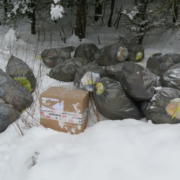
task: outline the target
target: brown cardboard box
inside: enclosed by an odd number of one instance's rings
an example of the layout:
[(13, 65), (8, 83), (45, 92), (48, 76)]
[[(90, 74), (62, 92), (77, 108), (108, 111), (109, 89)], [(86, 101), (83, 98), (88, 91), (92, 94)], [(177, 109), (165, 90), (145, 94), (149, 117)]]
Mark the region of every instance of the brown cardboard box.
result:
[(48, 89), (40, 95), (40, 124), (41, 124), (45, 127), (64, 132), (69, 132), (72, 134), (77, 134), (81, 132), (83, 132), (86, 127), (88, 119), (88, 112), (89, 92), (82, 90), (64, 87), (51, 87)]

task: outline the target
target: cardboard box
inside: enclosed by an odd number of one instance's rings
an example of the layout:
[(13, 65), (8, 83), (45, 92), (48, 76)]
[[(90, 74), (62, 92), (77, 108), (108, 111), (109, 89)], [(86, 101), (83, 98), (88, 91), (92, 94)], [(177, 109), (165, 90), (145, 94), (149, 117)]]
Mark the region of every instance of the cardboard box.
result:
[(61, 87), (51, 87), (48, 89), (40, 95), (40, 124), (44, 126), (45, 127), (64, 132), (69, 132), (72, 134), (77, 134), (81, 132), (83, 132), (86, 127), (88, 119), (88, 108), (89, 96), (89, 92), (82, 90), (75, 89), (71, 88)]

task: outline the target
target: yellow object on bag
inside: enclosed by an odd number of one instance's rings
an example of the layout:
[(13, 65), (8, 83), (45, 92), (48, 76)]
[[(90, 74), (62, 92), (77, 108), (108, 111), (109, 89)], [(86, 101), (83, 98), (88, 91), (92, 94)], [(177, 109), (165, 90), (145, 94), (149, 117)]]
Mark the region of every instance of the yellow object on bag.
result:
[(29, 81), (28, 81), (26, 77), (15, 77), (13, 78), (17, 81), (22, 85), (30, 92), (32, 92), (31, 85)]
[(135, 61), (136, 60), (137, 61), (143, 58), (143, 52), (138, 52), (136, 55)]
[(41, 59), (41, 57), (37, 56), (36, 55), (36, 59)]
[(84, 81), (81, 81), (81, 83), (86, 84), (92, 85), (96, 83), (95, 81), (92, 81), (87, 78), (84, 78)]
[(175, 117), (179, 119), (179, 115), (180, 105), (180, 99), (178, 98), (174, 98), (176, 99), (171, 100), (169, 104), (166, 106), (166, 110), (168, 114), (172, 116), (171, 120), (172, 119), (174, 119), (174, 117)]
[(96, 87), (97, 89), (96, 93), (98, 94), (96, 95), (99, 95), (103, 93), (104, 91), (104, 87), (102, 83), (97, 83)]

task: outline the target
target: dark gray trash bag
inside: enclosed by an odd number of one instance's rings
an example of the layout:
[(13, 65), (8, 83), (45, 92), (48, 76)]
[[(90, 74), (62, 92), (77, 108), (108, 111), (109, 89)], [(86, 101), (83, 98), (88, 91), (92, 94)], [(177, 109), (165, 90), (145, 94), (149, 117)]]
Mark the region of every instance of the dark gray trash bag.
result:
[(32, 70), (30, 68), (25, 62), (18, 58), (13, 56), (12, 55), (8, 62), (6, 69), (6, 73), (8, 74), (16, 80), (18, 81), (31, 92), (35, 90), (36, 84), (36, 79), (34, 75)]
[(148, 120), (152, 120), (153, 123), (157, 124), (166, 123), (173, 124), (180, 123), (180, 91), (176, 89), (170, 88), (162, 88), (158, 93), (154, 95), (150, 102), (148, 104), (144, 109), (143, 111), (145, 115)]
[(74, 82), (73, 82), (75, 86), (80, 88), (83, 89), (90, 91), (93, 91), (93, 84), (95, 84), (101, 77), (105, 77), (106, 76), (105, 69), (104, 67), (101, 67), (96, 64), (97, 63), (92, 62), (80, 68), (77, 72), (74, 79)]
[(125, 62), (121, 72), (120, 75), (119, 79), (123, 87), (127, 93), (130, 97), (137, 101), (145, 101), (151, 99), (155, 92), (154, 86), (155, 87), (157, 87), (161, 85), (159, 79), (159, 77), (152, 73), (147, 69), (133, 62)]
[(87, 62), (91, 62), (95, 60), (95, 56), (94, 58), (95, 53), (98, 49), (96, 45), (92, 43), (84, 43), (80, 45), (76, 48), (75, 52), (74, 57), (80, 57), (85, 58), (89, 61)]
[(11, 77), (0, 69), (0, 98), (2, 98), (6, 103), (10, 104), (16, 109), (21, 112), (23, 110), (28, 107), (32, 104), (33, 100), (32, 94), (23, 86), (18, 82)]
[(71, 57), (71, 52), (75, 50), (75, 48), (71, 46), (67, 46), (69, 47), (57, 48), (45, 49), (41, 54), (42, 60), (47, 67), (52, 68), (66, 60), (70, 59)]
[(164, 74), (162, 78), (162, 86), (166, 87), (170, 87), (180, 90), (180, 63), (177, 64), (169, 68)]
[(70, 82), (74, 80), (75, 75), (78, 69), (84, 65), (86, 65), (88, 62), (88, 60), (84, 58), (78, 57), (76, 58), (72, 58), (74, 59), (67, 60), (53, 68), (53, 69), (50, 70), (49, 75), (52, 78), (56, 79), (60, 81)]
[(98, 84), (96, 85), (93, 93), (93, 97), (98, 110), (102, 115), (109, 119), (114, 120), (120, 120), (128, 118), (141, 119), (142, 117), (141, 113), (140, 112), (132, 100), (127, 96), (120, 83), (119, 82), (109, 78), (105, 77), (100, 79)]
[(118, 78), (123, 67), (124, 63), (118, 63), (118, 64), (110, 66), (106, 66), (105, 68), (107, 75), (107, 77), (115, 80), (118, 80)]
[(163, 74), (172, 66), (178, 63), (180, 63), (180, 54), (175, 54), (171, 53), (162, 55), (162, 53), (158, 53), (153, 55), (148, 59), (146, 67), (153, 73), (157, 75), (162, 79)]
[(124, 61), (128, 58), (129, 52), (128, 54), (128, 50), (124, 44), (120, 43), (115, 43), (110, 45), (103, 47), (105, 48), (102, 48), (95, 53), (95, 61), (98, 65), (103, 66), (109, 66), (117, 64)]
[(0, 133), (6, 130), (7, 127), (12, 123), (17, 120), (20, 116), (20, 112), (19, 112), (12, 107), (12, 105), (8, 104), (6, 104), (1, 98), (0, 100)]
[(140, 61), (144, 59), (144, 48), (140, 45), (138, 43), (132, 42), (130, 43), (125, 44), (128, 50), (129, 54), (129, 57), (128, 55), (127, 61), (139, 62)]
[(140, 61), (144, 59), (144, 48), (140, 45), (137, 43), (130, 40), (128, 40), (120, 36), (119, 37), (119, 42), (123, 44), (127, 47), (129, 54), (128, 59), (127, 57), (127, 61), (139, 62)]

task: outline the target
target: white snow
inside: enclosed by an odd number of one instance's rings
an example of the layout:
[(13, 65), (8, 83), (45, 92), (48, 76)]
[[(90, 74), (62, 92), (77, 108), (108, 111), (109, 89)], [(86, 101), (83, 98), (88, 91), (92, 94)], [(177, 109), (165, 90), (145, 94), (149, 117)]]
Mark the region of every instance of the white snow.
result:
[(80, 113), (80, 109), (77, 107), (81, 104), (77, 103), (76, 104), (72, 104), (73, 107), (77, 114), (78, 113), (79, 114)]
[[(140, 180), (167, 180), (174, 179), (178, 180), (179, 176), (180, 161), (179, 150), (180, 152), (179, 131), (180, 125), (155, 125), (150, 123), (146, 123), (129, 119), (130, 120), (118, 121), (103, 121), (90, 128), (86, 129), (84, 133), (74, 136), (41, 127), (35, 127), (27, 131), (23, 137), (19, 136), (13, 128), (14, 127), (9, 128), (5, 133), (0, 134), (0, 179), (7, 180), (56, 180), (60, 179), (71, 180), (100, 180), (98, 179), (107, 180), (118, 180), (120, 179), (131, 180), (135, 179)], [(32, 162), (34, 158), (35, 165), (33, 167)]]
[[(9, 126), (6, 131), (0, 134), (0, 180), (105, 180), (172, 180), (179, 180), (180, 176), (180, 143), (179, 139), (180, 135), (180, 124), (172, 125), (168, 124), (160, 125), (151, 124), (153, 122), (149, 120), (147, 124), (145, 118), (140, 121), (131, 119), (112, 121), (108, 120), (100, 115), (101, 122), (98, 122), (90, 108), (88, 124), (85, 132), (78, 135), (72, 135), (47, 129), (39, 125), (39, 121), (40, 117), (39, 112), (39, 94), (52, 86), (70, 85), (73, 83), (63, 83), (50, 78), (46, 75), (51, 70), (42, 63), (40, 55), (44, 49), (55, 47), (63, 47), (71, 45), (76, 47), (80, 44), (90, 42), (94, 43), (100, 48), (112, 43), (118, 42), (119, 35), (123, 36), (124, 24), (120, 22), (118, 31), (114, 27), (110, 28), (100, 20), (92, 26), (91, 18), (87, 19), (88, 28), (87, 26), (86, 38), (80, 41), (78, 37), (73, 34), (69, 21), (74, 29), (75, 23), (74, 14), (67, 17), (64, 16), (58, 23), (51, 22), (51, 19), (45, 17), (41, 22), (37, 21), (38, 28), (41, 27), (39, 36), (30, 34), (29, 18), (20, 19), (16, 31), (13, 30), (10, 25), (0, 25), (0, 55), (1, 69), (5, 71), (8, 60), (12, 54), (25, 61), (32, 69), (38, 82), (38, 86), (33, 94), (34, 102), (30, 108), (26, 109), (19, 120)], [(145, 66), (148, 58), (153, 54), (158, 53), (176, 53), (180, 52), (179, 39), (179, 28), (168, 29), (163, 33), (157, 35), (158, 31), (152, 32), (155, 36), (145, 38), (143, 45), (145, 49), (145, 60), (137, 64)], [(53, 9), (53, 13), (54, 20), (63, 16), (61, 9)], [(123, 6), (130, 6), (133, 2), (129, 0), (122, 0)], [(63, 26), (66, 36), (66, 43), (60, 38), (63, 35), (62, 28)], [(23, 132), (23, 136), (19, 135), (18, 124)], [(109, 20), (108, 12), (104, 19), (104, 23)], [(59, 122), (60, 127), (64, 126), (64, 122)], [(56, 5), (60, 0), (53, 0)], [(4, 12), (0, 11), (1, 18)], [(5, 43), (10, 43), (10, 46), (6, 46)], [(131, 34), (125, 33), (127, 37)], [(156, 94), (152, 99), (156, 99)], [(88, 104), (91, 108), (92, 103)]]
[(7, 43), (12, 43), (17, 40), (17, 38), (16, 31), (12, 28), (11, 27), (5, 35), (4, 38)]
[(157, 86), (159, 87), (154, 87), (154, 89), (158, 91), (162, 89), (162, 86)]
[(63, 7), (62, 6), (58, 4), (56, 5), (52, 4), (51, 7), (51, 12), (50, 10), (51, 18), (52, 20), (56, 20), (63, 17), (63, 13), (65, 12)]
[(54, 0), (54, 3), (56, 4), (61, 1), (59, 0)]

